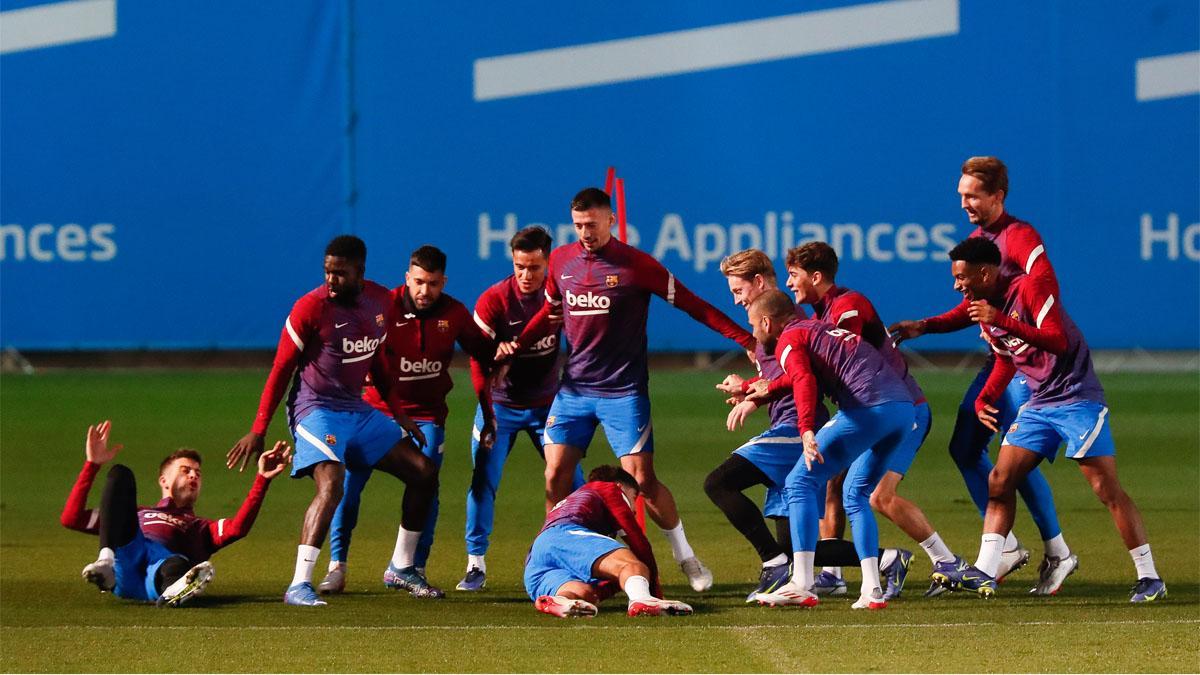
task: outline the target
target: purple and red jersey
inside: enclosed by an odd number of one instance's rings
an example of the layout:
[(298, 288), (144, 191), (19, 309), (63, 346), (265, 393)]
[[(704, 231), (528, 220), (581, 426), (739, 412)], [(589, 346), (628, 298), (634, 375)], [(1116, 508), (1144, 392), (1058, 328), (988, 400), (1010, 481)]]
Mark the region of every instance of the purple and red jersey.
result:
[[(382, 356), (386, 371), (391, 374), (392, 397), (400, 402), (405, 413), (413, 419), (431, 421), (444, 426), (448, 412), (446, 397), (454, 385), (449, 370), (457, 341), (472, 358), (481, 359), (490, 367), (494, 353), (494, 346), (475, 324), (470, 313), (461, 302), (444, 293), (426, 310), (417, 310), (405, 285), (391, 291), (393, 300)], [(365, 401), (386, 414), (391, 414), (389, 407), (375, 386), (368, 386), (361, 396)], [(477, 391), (486, 384), (473, 378)]]
[[(558, 331), (556, 330), (534, 343), (528, 350), (517, 354), (504, 378), (492, 390), (492, 397), (495, 403), (512, 408), (524, 409), (550, 406), (559, 386), (559, 371), (557, 362), (560, 350)], [(513, 274), (486, 289), (475, 304), (474, 322), (491, 339), (500, 342), (516, 340), (546, 303), (544, 291), (540, 289), (530, 294), (522, 293)], [(473, 358), (471, 364), (473, 372), (483, 373), (479, 362)]]
[(301, 297), (294, 305), (282, 330), (272, 369), (264, 389), (252, 431), (265, 435), (272, 416), (288, 385), (287, 376), (298, 367), (288, 400), (289, 426), (293, 427), (315, 408), (341, 412), (367, 410), (361, 394), (364, 381), (372, 367), (375, 353), (386, 338), (391, 299), (388, 289), (366, 280), (352, 305), (339, 304), (329, 297), (328, 289), (324, 284)]
[[(191, 508), (179, 508), (166, 497), (153, 507), (143, 506), (138, 509), (139, 523), (143, 536), (161, 544), (172, 552), (185, 556), (194, 564), (207, 560), (218, 550), (244, 537), (252, 527), (260, 509), (270, 481), (257, 474), (245, 500), (236, 515), (229, 519), (210, 520), (196, 516)], [(86, 508), (86, 501), (94, 480), (100, 469), (100, 465), (86, 461), (68, 498), (60, 518), (62, 525), (70, 529), (91, 534), (99, 534), (100, 510)]]
[(916, 404), (925, 403), (926, 397), (910, 372), (907, 362), (896, 347), (871, 302), (862, 293), (833, 285), (819, 301), (813, 304), (815, 318), (822, 320), (859, 335), (879, 352), (883, 358), (901, 378)]
[(778, 339), (775, 350), (776, 357), (793, 390), (800, 432), (815, 431), (819, 392), (829, 395), (841, 409), (869, 407), (889, 402), (912, 402), (912, 398), (903, 382), (875, 349), (856, 334), (827, 322), (811, 319), (794, 319), (788, 323)]
[(999, 358), (976, 403), (977, 411), (984, 404), (993, 405), (1017, 368), (1025, 375), (1030, 385), (1031, 396), (1026, 405), (1035, 408), (1086, 401), (1104, 404), (1104, 392), (1093, 367), (1089, 349), (1081, 332), (1067, 314), (1056, 296), (1054, 287), (1043, 277), (1019, 276), (1004, 288), (1003, 305), (992, 324), (980, 324), (982, 336)]
[(576, 394), (605, 397), (615, 397), (646, 393), (648, 385), (646, 324), (651, 293), (657, 295), (702, 323), (748, 349), (754, 348), (754, 338), (729, 318), (686, 288), (660, 263), (651, 256), (613, 238), (599, 250), (590, 252), (577, 242), (558, 247), (551, 253), (545, 292), (548, 303), (534, 323), (538, 328), (526, 329), (519, 342), (524, 349), (547, 333), (544, 316), (553, 308), (562, 307), (564, 332), (571, 348), (562, 379), (563, 389)]
[(624, 536), (632, 553), (650, 568), (651, 575), (650, 580), (657, 585), (658, 574), (656, 564), (650, 544), (636, 518), (619, 484), (615, 482), (591, 481), (582, 486), (556, 505), (547, 515), (542, 531), (555, 526), (564, 524), (575, 525), (609, 537)]
[[(1040, 235), (1031, 225), (1004, 212), (996, 222), (987, 227), (977, 227), (970, 236), (986, 238), (996, 244), (1001, 254), (1000, 277), (1006, 284), (1022, 274), (1041, 278), (1057, 296), (1059, 288), (1054, 270), (1045, 252), (1045, 247)], [(941, 315), (925, 319), (927, 332), (934, 333), (952, 332), (971, 325), (967, 310), (969, 303), (965, 300), (956, 307)]]

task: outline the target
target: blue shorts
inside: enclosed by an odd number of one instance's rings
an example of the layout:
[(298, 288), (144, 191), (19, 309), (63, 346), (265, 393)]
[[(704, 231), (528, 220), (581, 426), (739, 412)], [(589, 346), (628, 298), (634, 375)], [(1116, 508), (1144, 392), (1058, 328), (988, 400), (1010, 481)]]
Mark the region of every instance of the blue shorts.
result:
[(405, 437), (406, 433), (393, 419), (373, 408), (365, 411), (338, 412), (317, 408), (297, 422), (293, 430), (295, 441), (295, 452), (291, 474), (293, 478), (310, 474), (313, 466), (321, 462), (332, 461), (358, 468), (371, 468)]
[(653, 452), (653, 436), (650, 415), (650, 403), (648, 395), (636, 394), (615, 398), (579, 395), (560, 390), (552, 403), (547, 420), (544, 440), (544, 444), (563, 444), (579, 448), (585, 455), (598, 424), (602, 424), (612, 450), (618, 458), (633, 454)]
[(803, 457), (803, 444), (797, 426), (793, 424), (780, 424), (751, 439), (732, 453), (743, 457), (761, 471), (771, 482), (770, 487), (781, 489), (785, 484), (787, 475)]
[(1003, 438), (1002, 445), (1011, 445), (1027, 449), (1053, 462), (1061, 444), (1066, 443), (1065, 456), (1074, 459), (1115, 455), (1115, 447), (1108, 421), (1108, 408), (1102, 404), (1094, 402), (1080, 402), (1063, 405), (1034, 408), (1023, 407)]
[(887, 462), (887, 471), (895, 472), (902, 475), (906, 475), (914, 460), (917, 452), (930, 432), (931, 428), (931, 410), (928, 402), (915, 404), (912, 431), (905, 439), (889, 456)]
[(769, 486), (766, 491), (763, 504), (763, 516), (769, 518), (789, 518), (789, 513), (788, 506), (785, 499), (782, 486)]
[(156, 572), (167, 559), (178, 556), (185, 557), (172, 552), (159, 542), (146, 538), (142, 533), (139, 527), (133, 540), (115, 550), (114, 572), (116, 581), (113, 594), (122, 598), (144, 601), (156, 601), (159, 596), (155, 583)]
[(626, 547), (621, 542), (578, 525), (566, 523), (551, 527), (538, 535), (533, 544), (526, 560), (524, 579), (525, 588), (530, 598), (535, 600), (542, 595), (554, 595), (561, 586), (572, 580), (595, 585), (599, 580), (591, 574), (596, 561), (614, 550)]

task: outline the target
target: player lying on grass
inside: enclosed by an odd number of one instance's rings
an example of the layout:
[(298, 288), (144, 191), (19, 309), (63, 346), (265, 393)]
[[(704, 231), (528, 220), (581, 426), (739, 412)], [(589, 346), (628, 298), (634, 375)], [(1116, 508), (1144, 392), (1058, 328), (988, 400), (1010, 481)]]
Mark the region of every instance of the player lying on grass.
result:
[(201, 456), (192, 449), (179, 449), (161, 461), (158, 480), (163, 498), (154, 506), (138, 506), (134, 476), (129, 468), (118, 463), (110, 468), (99, 508), (86, 509), (87, 496), (101, 467), (114, 458), (123, 446), (110, 444), (111, 421), (88, 427), (85, 449), (86, 460), (61, 514), (61, 523), (68, 528), (100, 536), (99, 559), (83, 568), (83, 579), (119, 597), (177, 607), (203, 592), (215, 574), (209, 558), (218, 550), (244, 537), (251, 529), (271, 480), (282, 472), (291, 460), (291, 449), (282, 441), (258, 457), (258, 473), (247, 497), (234, 518), (210, 520), (196, 516), (193, 511), (202, 486)]
[[(847, 478), (844, 500), (863, 574), (860, 597), (851, 607), (877, 609), (887, 607), (880, 585), (877, 524), (868, 501), (891, 459), (911, 432), (915, 417), (912, 396), (897, 375), (872, 346), (856, 334), (819, 320), (797, 318), (791, 298), (777, 290), (763, 294), (749, 305), (749, 318), (756, 339), (774, 352), (784, 374), (772, 385), (793, 390), (804, 455), (786, 476), (784, 484), (792, 528), (793, 572), (791, 581), (772, 592), (757, 594), (762, 604), (815, 606), (819, 599), (810, 591), (814, 583), (814, 563), (820, 515), (825, 499), (825, 487), (829, 478), (850, 467), (864, 452), (869, 456), (859, 475)], [(818, 431), (814, 419), (820, 393), (826, 392), (839, 408), (838, 413)], [(749, 392), (748, 399), (769, 400), (770, 390), (765, 387)]]
[(1167, 597), (1167, 589), (1155, 569), (1142, 517), (1118, 480), (1114, 447), (1103, 389), (1094, 370), (1086, 340), (1056, 297), (1056, 286), (1044, 277), (1023, 274), (1008, 280), (1000, 271), (1002, 258), (999, 248), (989, 240), (972, 236), (950, 251), (955, 289), (965, 295), (970, 319), (980, 326), (982, 337), (996, 354), (996, 364), (975, 403), (978, 420), (994, 432), (998, 432), (996, 401), (1018, 369), (1029, 381), (1033, 393), (1003, 437), (998, 460), (989, 477), (989, 498), (979, 555), (975, 565), (954, 570), (941, 578), (945, 585), (972, 590), (987, 598), (992, 595), (1005, 538), (1013, 523), (1016, 487), (1045, 459), (1053, 461), (1061, 444), (1066, 443), (1065, 455), (1075, 460), (1100, 501), (1108, 508), (1119, 533), (1134, 562), (1138, 578), (1131, 593), (1131, 602), (1149, 602)]
[[(526, 559), (524, 578), (525, 588), (539, 611), (559, 617), (591, 617), (598, 613), (597, 603), (615, 593), (617, 586), (628, 595), (628, 616), (689, 615), (693, 609), (685, 603), (662, 599), (657, 566), (650, 544), (638, 524), (631, 507), (639, 492), (638, 484), (632, 475), (618, 467), (599, 466), (591, 472), (586, 483), (549, 511), (543, 528), (535, 540)], [(623, 536), (629, 547), (616, 540), (614, 536)]]
[[(785, 476), (803, 456), (803, 445), (797, 427), (797, 412), (791, 390), (784, 390), (767, 405), (771, 427), (743, 444), (706, 477), (705, 493), (754, 548), (761, 560), (759, 585), (747, 598), (746, 602), (755, 602), (758, 593), (772, 591), (786, 583), (791, 576), (791, 538), (787, 507), (782, 493)], [(747, 249), (725, 258), (720, 266), (736, 305), (746, 307), (765, 292), (778, 290), (773, 264), (765, 253), (756, 249)], [(784, 375), (774, 354), (759, 342), (754, 353), (759, 376), (747, 380), (736, 374), (730, 374), (715, 388), (731, 396), (728, 402), (734, 406), (727, 417), (727, 428), (734, 432), (760, 404), (745, 400), (745, 394), (755, 381), (776, 379)], [(816, 564), (836, 568), (861, 564), (852, 543), (833, 538), (819, 541), (815, 552)], [(911, 556), (908, 551), (888, 549), (878, 554), (890, 590), (902, 588)], [(772, 537), (763, 515), (743, 491), (755, 485), (767, 487), (764, 505), (765, 516), (775, 521), (776, 537)], [(822, 403), (818, 403), (816, 426), (823, 426), (830, 414)], [(795, 313), (799, 319), (808, 318), (798, 305)], [(836, 508), (841, 509), (840, 492)]]
[[(1009, 185), (1006, 165), (996, 157), (971, 157), (963, 163), (958, 188), (961, 205), (970, 222), (977, 226), (970, 236), (983, 238), (995, 243), (1001, 252), (1000, 274), (1008, 280), (1022, 273), (1041, 278), (1058, 292), (1058, 282), (1039, 233), (1029, 224), (1010, 215), (1005, 206)], [(987, 362), (965, 393), (959, 407), (949, 446), (949, 451), (982, 518), (988, 506), (988, 477), (993, 466), (987, 449), (994, 433), (977, 419), (973, 405), (995, 365), (994, 355)], [(1039, 582), (1030, 592), (1036, 595), (1053, 595), (1079, 563), (1063, 537), (1049, 483), (1036, 467), (1017, 488), (1044, 540), (1044, 558), (1039, 568)], [(971, 325), (967, 302), (963, 301), (949, 312), (917, 321), (901, 321), (887, 328), (898, 342), (928, 333), (944, 333), (964, 329)], [(996, 397), (994, 404), (998, 411), (999, 428), (1008, 427), (1031, 395), (1025, 376), (1013, 378), (1007, 388)], [(1010, 531), (1006, 538), (998, 574), (1002, 577), (1026, 564), (1030, 554)]]

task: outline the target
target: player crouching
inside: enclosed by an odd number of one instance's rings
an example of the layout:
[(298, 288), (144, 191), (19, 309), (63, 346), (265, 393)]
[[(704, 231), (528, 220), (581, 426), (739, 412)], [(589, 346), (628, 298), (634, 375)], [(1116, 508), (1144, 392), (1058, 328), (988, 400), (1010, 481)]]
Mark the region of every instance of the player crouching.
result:
[(195, 450), (180, 449), (162, 460), (158, 481), (163, 498), (153, 507), (138, 507), (133, 471), (120, 463), (110, 468), (99, 509), (85, 509), (89, 491), (102, 465), (112, 460), (123, 446), (109, 444), (111, 421), (89, 427), (85, 448), (87, 459), (62, 511), (61, 522), (67, 528), (100, 536), (99, 559), (83, 568), (83, 579), (121, 598), (154, 602), (161, 606), (177, 607), (203, 592), (215, 574), (209, 559), (214, 552), (246, 536), (255, 521), (270, 481), (288, 467), (292, 450), (282, 441), (258, 458), (258, 474), (237, 516), (213, 521), (196, 516), (192, 510), (201, 490), (201, 458)]
[[(598, 613), (597, 603), (615, 593), (614, 583), (628, 594), (628, 616), (690, 615), (693, 609), (685, 603), (662, 599), (657, 567), (649, 542), (637, 523), (631, 506), (640, 491), (632, 474), (613, 466), (599, 466), (590, 473), (585, 484), (551, 509), (526, 559), (524, 579), (526, 589), (538, 611), (560, 617), (592, 617)], [(628, 547), (612, 537), (624, 537)]]

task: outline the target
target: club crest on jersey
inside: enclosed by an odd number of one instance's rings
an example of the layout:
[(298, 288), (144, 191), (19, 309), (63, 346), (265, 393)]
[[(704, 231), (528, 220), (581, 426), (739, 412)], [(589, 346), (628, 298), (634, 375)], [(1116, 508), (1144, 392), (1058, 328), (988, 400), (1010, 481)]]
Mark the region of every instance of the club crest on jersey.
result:
[(325, 434), (325, 441), (326, 445), (333, 446), (337, 444), (337, 440), (335, 435), (331, 434)]
[(378, 327), (383, 327), (385, 323), (385, 318), (383, 314), (377, 314), (375, 318), (376, 323)]
[(1018, 312), (1014, 310), (1010, 313), (1010, 317), (1015, 320), (1020, 320), (1020, 317)]
[(619, 276), (614, 274), (615, 275), (606, 275), (605, 280), (606, 285), (610, 288), (618, 286), (619, 280)]
[(546, 426), (549, 427), (554, 425), (556, 418), (556, 416), (548, 416), (547, 419)]
[(448, 320), (440, 319), (436, 322), (436, 327), (439, 332), (446, 333), (450, 330), (450, 323)]
[(1019, 424), (1014, 422), (1009, 428), (1007, 432), (1009, 434), (1015, 433), (1018, 429)]

